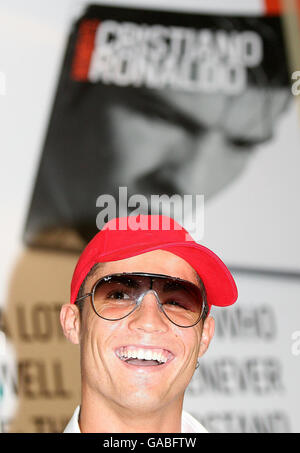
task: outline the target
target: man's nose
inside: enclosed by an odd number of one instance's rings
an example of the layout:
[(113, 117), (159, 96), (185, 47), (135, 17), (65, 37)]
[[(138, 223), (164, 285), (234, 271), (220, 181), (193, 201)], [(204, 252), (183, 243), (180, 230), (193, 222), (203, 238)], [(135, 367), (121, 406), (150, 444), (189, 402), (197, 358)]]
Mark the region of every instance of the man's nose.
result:
[(149, 332), (159, 331), (162, 332), (166, 332), (169, 328), (167, 319), (163, 313), (161, 309), (155, 291), (149, 290), (143, 297), (138, 307), (132, 314), (129, 318), (129, 327), (133, 329), (143, 330)]

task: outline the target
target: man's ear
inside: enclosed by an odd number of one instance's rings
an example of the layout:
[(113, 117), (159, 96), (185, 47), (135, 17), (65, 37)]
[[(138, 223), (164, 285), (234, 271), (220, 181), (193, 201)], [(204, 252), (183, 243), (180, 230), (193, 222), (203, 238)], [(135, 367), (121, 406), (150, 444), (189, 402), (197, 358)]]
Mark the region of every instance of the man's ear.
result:
[(66, 304), (62, 306), (60, 313), (60, 320), (63, 331), (66, 338), (70, 341), (75, 344), (79, 344), (80, 338), (80, 315), (78, 307), (74, 304)]
[(205, 321), (203, 327), (200, 345), (199, 354), (199, 359), (207, 350), (209, 345), (212, 338), (213, 338), (215, 326), (215, 322), (213, 317), (209, 316), (205, 319)]

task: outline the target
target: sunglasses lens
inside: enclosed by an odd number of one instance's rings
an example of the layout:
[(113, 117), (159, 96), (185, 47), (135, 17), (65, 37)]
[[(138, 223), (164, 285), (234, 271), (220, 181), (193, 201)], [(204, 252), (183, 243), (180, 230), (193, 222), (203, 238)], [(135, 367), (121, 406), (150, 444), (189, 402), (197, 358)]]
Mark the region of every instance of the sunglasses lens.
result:
[(152, 290), (157, 294), (160, 303), (166, 316), (174, 323), (180, 326), (187, 327), (191, 326), (197, 323), (201, 316), (204, 304), (205, 294), (204, 290), (187, 281), (183, 281), (178, 279), (152, 275), (138, 275), (128, 274), (126, 275), (113, 275), (105, 277), (99, 281), (95, 287), (93, 301), (94, 308), (98, 315), (109, 320), (118, 320), (130, 314), (136, 307), (138, 300)]
[(191, 283), (179, 281), (175, 279), (167, 279), (163, 282), (163, 278), (160, 283), (159, 296), (164, 312), (171, 321), (178, 325), (186, 327), (194, 325), (199, 319), (202, 313), (204, 302), (204, 291)]
[(98, 282), (94, 292), (94, 301), (93, 299), (94, 308), (98, 314), (100, 316), (107, 319), (114, 320), (119, 319), (129, 314), (136, 306), (136, 297), (140, 284), (136, 277), (114, 276), (104, 277), (104, 278)]

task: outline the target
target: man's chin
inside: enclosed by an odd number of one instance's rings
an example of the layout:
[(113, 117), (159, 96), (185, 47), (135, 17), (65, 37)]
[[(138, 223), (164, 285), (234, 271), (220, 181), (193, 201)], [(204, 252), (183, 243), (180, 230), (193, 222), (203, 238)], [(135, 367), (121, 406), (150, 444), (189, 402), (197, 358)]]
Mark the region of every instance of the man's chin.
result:
[(118, 402), (125, 408), (137, 416), (141, 415), (140, 416), (161, 410), (163, 406), (168, 404), (167, 398), (166, 400), (161, 393), (148, 392), (141, 390), (137, 389), (134, 393), (121, 397)]

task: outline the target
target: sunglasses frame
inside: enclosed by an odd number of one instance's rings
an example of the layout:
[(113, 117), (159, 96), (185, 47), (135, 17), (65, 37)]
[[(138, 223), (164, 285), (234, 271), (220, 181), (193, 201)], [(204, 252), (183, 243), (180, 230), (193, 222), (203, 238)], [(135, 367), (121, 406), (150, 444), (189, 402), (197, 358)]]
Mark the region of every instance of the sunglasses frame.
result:
[(110, 321), (118, 321), (123, 319), (127, 317), (133, 313), (140, 305), (139, 303), (136, 303), (134, 308), (130, 312), (124, 316), (120, 318), (112, 319), (106, 318), (100, 315), (97, 311), (94, 304), (94, 296), (96, 288), (100, 281), (104, 281), (110, 279), (111, 277), (134, 276), (151, 277), (155, 278), (156, 277), (170, 279), (180, 282), (188, 284), (195, 287), (198, 291), (200, 290), (202, 294), (203, 302), (202, 310), (197, 321), (193, 324), (188, 326), (183, 326), (178, 324), (171, 320), (164, 310), (162, 305), (158, 299), (159, 310), (160, 309), (170, 322), (179, 327), (184, 328), (189, 328), (194, 326), (199, 323), (201, 319), (205, 319), (209, 311), (209, 307), (207, 303), (207, 297), (205, 287), (201, 279), (201, 287), (198, 286), (190, 281), (168, 275), (162, 274), (149, 273), (137, 272), (127, 273), (129, 272), (124, 272), (120, 273), (109, 274), (98, 279), (94, 284), (91, 292), (84, 295), (76, 299), (75, 303), (88, 297), (91, 296), (92, 307), (96, 315), (105, 320)]

